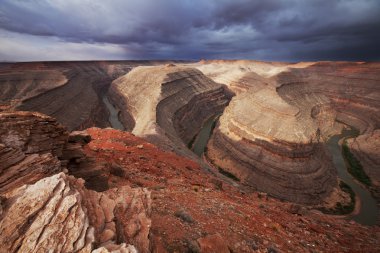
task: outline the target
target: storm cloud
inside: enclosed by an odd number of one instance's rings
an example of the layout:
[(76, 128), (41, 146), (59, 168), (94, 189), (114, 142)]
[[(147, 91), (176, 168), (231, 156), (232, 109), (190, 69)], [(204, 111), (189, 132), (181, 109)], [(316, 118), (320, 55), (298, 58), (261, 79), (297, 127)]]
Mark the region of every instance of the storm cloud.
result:
[(0, 61), (59, 60), (133, 59), (184, 59), (195, 60), (204, 58), (247, 59), (286, 61), (325, 60), (380, 60), (380, 0), (338, 0), (334, 1), (316, 0), (206, 0), (45, 0), (1, 0), (0, 5)]

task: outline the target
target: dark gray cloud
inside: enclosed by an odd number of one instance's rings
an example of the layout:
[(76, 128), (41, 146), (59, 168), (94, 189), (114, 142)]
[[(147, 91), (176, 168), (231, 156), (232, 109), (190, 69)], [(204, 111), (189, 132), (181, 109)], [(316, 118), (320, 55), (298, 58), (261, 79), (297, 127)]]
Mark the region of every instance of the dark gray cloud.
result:
[(0, 5), (0, 60), (99, 59), (103, 58), (114, 59), (188, 59), (213, 58), (236, 58), (295, 61), (302, 60), (380, 60), (380, 0), (338, 0), (334, 1), (316, 0), (207, 0), (107, 0), (1, 0)]

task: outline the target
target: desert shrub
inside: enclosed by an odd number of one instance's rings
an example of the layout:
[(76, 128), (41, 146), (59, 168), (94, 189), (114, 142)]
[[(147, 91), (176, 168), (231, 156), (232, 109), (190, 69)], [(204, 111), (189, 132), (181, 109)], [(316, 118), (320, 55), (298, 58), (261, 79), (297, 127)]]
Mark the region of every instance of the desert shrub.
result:
[(346, 139), (343, 144), (343, 150), (342, 148), (343, 156), (347, 163), (348, 171), (352, 176), (362, 183), (368, 186), (371, 186), (371, 181), (370, 179), (363, 169), (363, 168), (360, 162), (351, 152), (347, 144), (347, 143)]
[(227, 177), (228, 177), (236, 181), (240, 181), (240, 179), (233, 174), (227, 171), (226, 171), (219, 167), (218, 170), (220, 171), (218, 172), (226, 176)]

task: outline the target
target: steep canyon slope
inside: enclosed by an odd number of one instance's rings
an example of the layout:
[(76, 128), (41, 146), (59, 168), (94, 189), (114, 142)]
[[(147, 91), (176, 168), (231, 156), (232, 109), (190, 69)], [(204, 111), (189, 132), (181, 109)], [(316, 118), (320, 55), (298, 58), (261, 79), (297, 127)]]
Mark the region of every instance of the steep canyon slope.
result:
[[(379, 227), (367, 227), (306, 209), (300, 206), (280, 201), (253, 191), (244, 191), (233, 186), (229, 182), (205, 172), (195, 162), (181, 157), (171, 152), (164, 152), (155, 146), (129, 133), (111, 129), (91, 128), (85, 131), (69, 133), (52, 118), (41, 114), (28, 112), (1, 112), (0, 119), (10, 130), (0, 132), (1, 146), (9, 150), (16, 150), (25, 157), (17, 161), (9, 152), (0, 152), (1, 168), (1, 178), (9, 178), (1, 188), (0, 197), (0, 230), (1, 252), (44, 252), (52, 249), (58, 252), (200, 252), (349, 252), (379, 252)], [(31, 180), (19, 185), (16, 177), (12, 177), (22, 167)], [(23, 166), (24, 161), (37, 161), (44, 156), (49, 157), (51, 162), (29, 166)], [(98, 179), (106, 186), (99, 190)]]
[(191, 68), (171, 64), (167, 65), (150, 67), (142, 66), (135, 68), (127, 74), (113, 82), (110, 91), (110, 95), (117, 107), (121, 109), (122, 120), (126, 128), (131, 130), (135, 134), (145, 138), (164, 148), (174, 149), (176, 151), (183, 154), (192, 155), (187, 146), (201, 128), (203, 123), (212, 117), (221, 113), (230, 100), (230, 96), (223, 85), (214, 82), (205, 76), (198, 70)]
[[(199, 63), (193, 65), (215, 80), (223, 82), (237, 94), (223, 114), (208, 146), (207, 156), (215, 164), (224, 170), (230, 172), (241, 180), (276, 197), (302, 203), (314, 204), (322, 201), (337, 185), (335, 169), (323, 143), (328, 137), (341, 131), (343, 126), (351, 126), (359, 129), (361, 133), (370, 133), (379, 128), (380, 110), (379, 63), (363, 63), (331, 62), (286, 64), (245, 61), (211, 61)], [(372, 160), (378, 160), (379, 154), (374, 150), (368, 153)], [(375, 166), (372, 170), (378, 170)], [(375, 145), (370, 146), (375, 149)]]
[(103, 96), (107, 93), (109, 86), (113, 80), (129, 71), (134, 67), (140, 65), (149, 65), (162, 64), (166, 62), (142, 61), (79, 62), (56, 62), (16, 63), (7, 65), (0, 69), (0, 106), (19, 110), (30, 111), (37, 111), (55, 117), (62, 124), (68, 127), (69, 130), (82, 129), (92, 126), (105, 127), (109, 126), (108, 117), (109, 113), (102, 100)]

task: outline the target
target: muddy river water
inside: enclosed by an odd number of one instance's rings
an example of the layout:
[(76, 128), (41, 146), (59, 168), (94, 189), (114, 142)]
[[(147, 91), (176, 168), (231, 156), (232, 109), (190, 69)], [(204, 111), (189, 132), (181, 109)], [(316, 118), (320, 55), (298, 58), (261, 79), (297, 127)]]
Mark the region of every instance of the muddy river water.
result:
[(199, 156), (201, 156), (204, 152), (207, 145), (209, 139), (212, 133), (214, 124), (217, 120), (219, 116), (220, 115), (218, 115), (208, 119), (203, 125), (203, 126), (196, 137), (192, 146), (192, 151)]
[(359, 213), (350, 217), (352, 219), (364, 225), (375, 225), (377, 221), (379, 211), (375, 199), (371, 195), (369, 191), (356, 181), (347, 170), (346, 162), (343, 157), (341, 144), (340, 146), (339, 141), (345, 138), (354, 137), (356, 130), (343, 130), (341, 134), (335, 135), (328, 140), (327, 145), (329, 151), (332, 156), (334, 164), (338, 171), (338, 175), (340, 179), (350, 186), (360, 200), (360, 208)]
[(106, 95), (105, 97), (104, 95), (103, 100), (103, 101), (107, 108), (110, 114), (109, 117), (109, 121), (112, 127), (112, 128), (120, 130), (124, 130), (125, 129), (122, 123), (120, 122), (118, 117), (119, 111), (112, 105)]
[[(362, 225), (376, 225), (379, 211), (375, 200), (367, 189), (366, 189), (352, 177), (347, 170), (347, 166), (342, 153), (342, 148), (339, 142), (341, 139), (353, 137), (355, 136), (356, 131), (350, 129), (348, 130), (343, 130), (341, 134), (335, 135), (330, 138), (326, 144), (333, 159), (333, 162), (338, 172), (338, 175), (340, 179), (350, 186), (355, 193), (360, 202), (360, 211), (356, 214), (349, 217)], [(206, 121), (194, 141), (192, 148), (193, 152), (201, 157), (205, 150), (208, 141), (212, 133), (215, 122), (218, 118), (218, 116), (214, 116)]]

